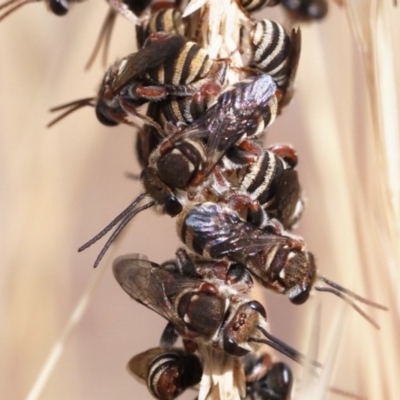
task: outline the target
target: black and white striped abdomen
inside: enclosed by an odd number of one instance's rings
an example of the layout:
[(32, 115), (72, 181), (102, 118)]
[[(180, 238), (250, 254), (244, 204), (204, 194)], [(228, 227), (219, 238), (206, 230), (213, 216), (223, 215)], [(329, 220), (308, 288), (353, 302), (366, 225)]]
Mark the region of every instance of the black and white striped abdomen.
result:
[(291, 64), (291, 59), (293, 52), (291, 41), (289, 36), (284, 29), (283, 26), (276, 22), (265, 19), (256, 23), (251, 34), (251, 45), (253, 50), (253, 54), (250, 66), (257, 68), (270, 75), (279, 87), (285, 87), (289, 79)]
[(262, 205), (268, 202), (273, 195), (274, 184), (279, 178), (284, 170), (288, 168), (288, 165), (279, 157), (272, 152), (267, 150), (259, 158), (255, 163), (251, 164), (247, 172), (243, 177), (240, 183), (241, 191), (246, 192), (253, 200), (257, 200)]
[(201, 378), (202, 372), (202, 367), (198, 357), (193, 354), (188, 354), (173, 348), (171, 351), (161, 354), (150, 363), (147, 376), (147, 384), (148, 388), (154, 397), (161, 400), (166, 399), (174, 399), (189, 387), (198, 384)]

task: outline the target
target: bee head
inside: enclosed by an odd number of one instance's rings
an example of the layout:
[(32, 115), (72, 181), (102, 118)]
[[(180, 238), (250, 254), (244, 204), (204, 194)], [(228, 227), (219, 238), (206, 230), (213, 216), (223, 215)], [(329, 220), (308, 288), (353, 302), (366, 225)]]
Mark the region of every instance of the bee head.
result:
[(70, 3), (69, 0), (50, 0), (49, 3), (49, 7), (52, 13), (58, 16), (62, 16), (66, 15), (69, 10)]
[(141, 176), (141, 181), (147, 193), (155, 200), (158, 205), (162, 206), (164, 211), (171, 216), (175, 216), (179, 214), (182, 210), (182, 204), (171, 189), (161, 180), (157, 172), (154, 168), (148, 167), (142, 171)]

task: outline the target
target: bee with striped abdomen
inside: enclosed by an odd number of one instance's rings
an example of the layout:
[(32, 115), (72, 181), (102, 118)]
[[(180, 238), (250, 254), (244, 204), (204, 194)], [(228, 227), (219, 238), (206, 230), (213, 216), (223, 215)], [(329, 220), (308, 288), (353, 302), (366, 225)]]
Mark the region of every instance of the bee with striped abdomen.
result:
[[(303, 208), (303, 201), (297, 171), (293, 169), (297, 164), (297, 155), (294, 149), (287, 145), (275, 145), (267, 149), (258, 148), (258, 154), (255, 161), (246, 164), (238, 163), (238, 165), (231, 166), (232, 161), (242, 158), (240, 147), (234, 147), (235, 155), (231, 154), (223, 159), (228, 165), (224, 168), (228, 172), (219, 177), (219, 189), (224, 202), (228, 203), (236, 210), (244, 209), (247, 211), (245, 219), (254, 225), (261, 228), (267, 225), (270, 218), (276, 218), (282, 224), (285, 229), (290, 229), (300, 218)], [(252, 152), (255, 152), (257, 147), (254, 143)]]
[(300, 55), (301, 45), (301, 34), (300, 29), (293, 29), (290, 36), (285, 30), (282, 25), (276, 22), (265, 19), (255, 23), (250, 33), (250, 43), (252, 50), (252, 55), (249, 66), (257, 69), (271, 75), (278, 87), (283, 92), (280, 101), (281, 108), (288, 103), (293, 93), (293, 84), (296, 74)]
[[(233, 357), (239, 357), (256, 350), (265, 344), (277, 350), (295, 361), (302, 363), (306, 359), (302, 354), (270, 334), (267, 330), (266, 313), (264, 307), (258, 302), (242, 298), (236, 302), (226, 295), (221, 287), (208, 282), (188, 277), (172, 271), (167, 270), (139, 255), (130, 255), (117, 258), (112, 265), (115, 278), (127, 294), (134, 299), (165, 318), (171, 323), (182, 338), (203, 345), (217, 347)], [(321, 366), (316, 362), (312, 363), (316, 366)]]
[(159, 125), (149, 118), (137, 111), (138, 107), (149, 101), (159, 101), (173, 95), (189, 97), (209, 90), (209, 85), (216, 86), (220, 89), (224, 83), (227, 66), (226, 61), (217, 61), (211, 60), (206, 51), (193, 42), (187, 41), (184, 36), (161, 33), (151, 35), (147, 40), (145, 47), (139, 51), (121, 59), (112, 64), (104, 76), (97, 98), (89, 98), (90, 102), (79, 100), (52, 110), (67, 109), (56, 121), (68, 114), (73, 110), (85, 105), (91, 105), (95, 102), (96, 116), (100, 122), (108, 126), (113, 126), (121, 123), (132, 124), (130, 117), (136, 116), (156, 128), (161, 136), (164, 132)]
[[(374, 326), (380, 328), (377, 324), (348, 297), (351, 297), (363, 303), (387, 311), (386, 307), (365, 299), (318, 274), (314, 257), (306, 248), (304, 241), (301, 237), (288, 233), (277, 220), (271, 219), (267, 226), (261, 229), (241, 219), (238, 213), (231, 209), (228, 205), (219, 203), (206, 202), (193, 205), (188, 205), (178, 217), (177, 222), (177, 232), (183, 243), (196, 253), (204, 257), (209, 257), (216, 260), (225, 259), (243, 264), (264, 287), (288, 296), (290, 301), (294, 304), (303, 304), (309, 297), (311, 290), (330, 292), (343, 299)], [(317, 286), (316, 281), (321, 281), (329, 286)]]
[(182, 349), (174, 348), (166, 350), (159, 347), (150, 349), (131, 358), (128, 364), (128, 370), (136, 377), (145, 383), (151, 394), (156, 398), (162, 400), (173, 400), (181, 394), (188, 388), (198, 384), (201, 379), (203, 371), (201, 362), (195, 354), (188, 353)]
[(150, 36), (146, 42), (145, 47), (138, 52), (117, 61), (110, 67), (105, 76), (98, 97), (97, 107), (106, 120), (113, 120), (117, 122), (125, 122), (128, 115), (137, 115), (136, 108), (148, 101), (159, 101), (170, 95), (187, 96), (192, 96), (201, 90), (203, 84), (215, 80), (217, 84), (222, 85), (225, 79), (226, 63), (211, 60), (206, 52), (195, 43), (187, 41), (183, 36), (158, 33)]

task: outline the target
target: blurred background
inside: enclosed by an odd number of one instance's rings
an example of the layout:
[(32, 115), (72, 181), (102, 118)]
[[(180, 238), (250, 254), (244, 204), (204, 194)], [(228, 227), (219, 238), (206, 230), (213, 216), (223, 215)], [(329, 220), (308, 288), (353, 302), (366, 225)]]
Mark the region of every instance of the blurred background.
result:
[[(172, 258), (179, 245), (173, 220), (150, 211), (140, 214), (130, 225), (123, 237), (111, 250), (97, 271), (91, 267), (104, 241), (79, 254), (76, 249), (97, 233), (133, 200), (142, 190), (139, 182), (127, 179), (124, 172), (140, 173), (134, 150), (134, 131), (128, 127), (106, 128), (98, 123), (91, 108), (81, 109), (48, 130), (45, 125), (54, 117), (47, 111), (50, 107), (96, 94), (104, 73), (99, 61), (86, 73), (84, 68), (108, 9), (107, 3), (93, 0), (73, 6), (67, 17), (58, 18), (46, 11), (43, 3), (28, 5), (0, 23), (0, 353), (0, 392), (4, 399), (26, 399), (55, 344), (62, 337), (76, 306), (95, 279), (99, 279), (84, 313), (64, 343), (60, 357), (37, 398), (45, 400), (96, 399), (150, 399), (146, 388), (128, 374), (126, 364), (133, 355), (157, 345), (165, 320), (131, 300), (114, 280), (110, 266), (112, 259), (121, 254), (139, 252), (158, 263)], [(394, 399), (399, 392), (399, 274), (399, 139), (397, 97), (399, 56), (398, 45), (400, 12), (388, 1), (348, 1), (348, 11), (331, 1), (329, 14), (324, 21), (302, 26), (303, 45), (294, 100), (272, 126), (267, 136), (267, 143), (289, 142), (298, 150), (300, 179), (306, 198), (306, 209), (296, 232), (305, 237), (309, 250), (315, 254), (320, 273), (367, 298), (389, 306), (389, 313), (362, 306), (382, 326), (379, 332), (340, 300), (329, 294), (317, 293), (303, 306), (292, 306), (286, 298), (259, 290), (258, 294), (267, 308), (271, 332), (304, 353), (313, 349), (316, 358), (332, 368), (327, 379), (328, 386), (373, 399)], [(118, 18), (111, 40), (110, 61), (134, 51), (135, 41), (134, 27), (125, 18)], [(276, 353), (276, 360), (281, 359), (293, 366), (296, 383), (294, 399), (344, 398), (332, 391), (303, 395), (301, 388), (303, 369)], [(268, 16), (284, 23), (288, 18), (278, 10), (254, 17)], [(181, 399), (193, 399), (196, 392), (188, 392)]]

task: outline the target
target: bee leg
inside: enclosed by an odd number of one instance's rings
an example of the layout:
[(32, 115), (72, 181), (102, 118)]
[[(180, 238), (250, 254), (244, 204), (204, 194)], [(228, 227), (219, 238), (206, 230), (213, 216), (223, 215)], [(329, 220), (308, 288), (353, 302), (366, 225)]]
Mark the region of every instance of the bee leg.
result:
[(241, 211), (245, 210), (246, 214), (246, 221), (257, 227), (262, 228), (268, 223), (268, 219), (266, 214), (260, 205), (258, 201), (252, 199), (247, 195), (237, 194), (231, 195), (228, 200), (228, 203), (231, 208), (236, 211)]
[(158, 85), (151, 86), (135, 85), (129, 92), (128, 96), (132, 96), (133, 98), (149, 100), (150, 101), (155, 101), (162, 100), (166, 98), (168, 94), (167, 88), (163, 86), (156, 86)]
[(274, 144), (270, 146), (269, 145), (268, 150), (272, 151), (275, 155), (283, 159), (292, 169), (295, 168), (298, 162), (298, 158), (297, 153), (295, 149), (289, 145), (285, 144)]
[(190, 277), (197, 277), (199, 276), (196, 271), (196, 267), (194, 262), (185, 249), (181, 248), (179, 248), (176, 252), (177, 262), (179, 270), (180, 273), (185, 276)]
[(182, 338), (183, 345), (186, 352), (189, 353), (195, 353), (197, 350), (197, 343), (194, 341), (190, 339), (188, 339)]

